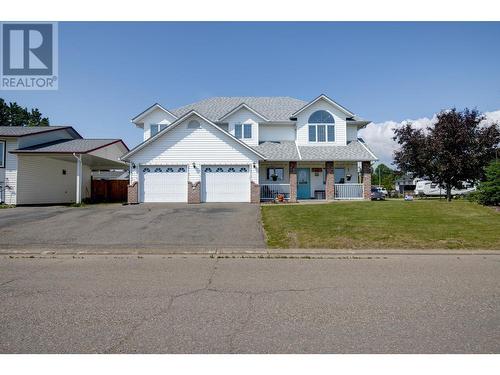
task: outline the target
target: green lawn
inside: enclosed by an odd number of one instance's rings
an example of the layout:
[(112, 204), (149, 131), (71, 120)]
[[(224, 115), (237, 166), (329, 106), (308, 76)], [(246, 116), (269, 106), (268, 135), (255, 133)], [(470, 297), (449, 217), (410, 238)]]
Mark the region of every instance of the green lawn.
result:
[(456, 201), (450, 202), (435, 200), (418, 200), (411, 202), (400, 201), (364, 202), (337, 202), (329, 204), (303, 205), (262, 205), (262, 218), (268, 246), (274, 248), (347, 248), (352, 249), (373, 248), (480, 249), (500, 249), (500, 214), (493, 209), (465, 201)]

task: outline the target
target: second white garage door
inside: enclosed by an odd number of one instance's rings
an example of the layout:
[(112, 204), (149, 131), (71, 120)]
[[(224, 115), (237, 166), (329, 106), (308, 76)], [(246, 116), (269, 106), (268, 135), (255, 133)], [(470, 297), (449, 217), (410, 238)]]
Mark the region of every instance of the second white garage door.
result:
[(233, 165), (229, 166), (202, 166), (202, 202), (250, 202), (250, 173), (248, 165)]
[(140, 202), (187, 202), (187, 193), (188, 189), (187, 180), (187, 167), (182, 165), (176, 166), (141, 166), (140, 170), (141, 174), (140, 188), (141, 192), (140, 197)]

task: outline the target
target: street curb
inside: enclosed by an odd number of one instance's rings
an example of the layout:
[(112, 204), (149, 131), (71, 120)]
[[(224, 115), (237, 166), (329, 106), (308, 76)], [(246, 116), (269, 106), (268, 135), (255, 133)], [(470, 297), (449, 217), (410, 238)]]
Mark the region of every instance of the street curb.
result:
[[(141, 249), (133, 248), (111, 248), (108, 246), (97, 246), (93, 247), (74, 247), (70, 248), (66, 247), (48, 248), (24, 248), (20, 247), (5, 249), (0, 249), (0, 256), (17, 255), (76, 255), (80, 256), (87, 255), (104, 255), (108, 256), (119, 255), (166, 255), (189, 256), (245, 256), (288, 257), (315, 257), (338, 256), (358, 256), (362, 255), (366, 256), (415, 255), (452, 255), (456, 256), (477, 255), (500, 255), (500, 250), (470, 249), (367, 249), (277, 249), (255, 248), (159, 248), (145, 248)], [(98, 248), (104, 248), (107, 250), (101, 250)]]

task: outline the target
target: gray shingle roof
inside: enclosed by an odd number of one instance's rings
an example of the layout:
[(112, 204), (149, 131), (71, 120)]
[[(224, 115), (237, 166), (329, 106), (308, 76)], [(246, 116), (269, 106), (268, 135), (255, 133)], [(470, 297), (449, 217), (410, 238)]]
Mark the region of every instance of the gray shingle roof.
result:
[(122, 141), (118, 139), (75, 139), (67, 140), (65, 139), (28, 147), (12, 151), (15, 153), (86, 153), (99, 148)]
[(300, 160), (309, 161), (373, 161), (378, 160), (363, 146), (364, 142), (360, 139), (357, 141), (352, 141), (347, 144), (347, 146), (299, 146), (301, 158)]
[(305, 101), (289, 97), (213, 97), (172, 110), (176, 116), (181, 117), (193, 109), (214, 122), (217, 121), (240, 104), (244, 103), (254, 110), (266, 117), (271, 121), (289, 121), (292, 114), (308, 103)]
[(356, 141), (351, 141), (345, 146), (297, 146), (294, 141), (271, 142), (265, 142), (253, 148), (266, 157), (266, 160), (275, 161), (372, 161), (377, 160), (365, 147), (364, 141), (361, 138)]
[(49, 126), (33, 127), (11, 126), (0, 126), (0, 136), (9, 137), (20, 137), (40, 133), (61, 129), (73, 129), (69, 126)]
[(300, 159), (295, 142), (291, 141), (284, 141), (280, 142), (265, 142), (253, 147), (253, 148), (266, 157), (266, 160), (279, 161), (291, 161), (300, 160)]

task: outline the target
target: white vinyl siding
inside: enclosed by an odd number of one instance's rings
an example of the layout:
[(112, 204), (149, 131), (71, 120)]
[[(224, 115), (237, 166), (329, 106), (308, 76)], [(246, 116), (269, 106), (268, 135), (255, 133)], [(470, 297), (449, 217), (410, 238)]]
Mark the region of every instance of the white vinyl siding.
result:
[(270, 125), (262, 122), (259, 126), (259, 142), (272, 141), (295, 141), (296, 136), (295, 125)]
[(138, 181), (138, 165), (188, 165), (188, 178), (190, 182), (195, 183), (201, 180), (201, 165), (251, 165), (251, 180), (258, 184), (258, 156), (219, 130), (200, 119), (196, 118), (202, 126), (197, 129), (191, 129), (186, 126), (192, 118), (188, 117), (184, 122), (131, 156), (131, 162), (137, 166), (131, 170), (131, 183)]
[(10, 204), (14, 205), (17, 204), (17, 180), (18, 176), (17, 171), (18, 165), (17, 156), (9, 152), (18, 148), (17, 140), (12, 140), (6, 139), (5, 168), (0, 168), (0, 183), (2, 183), (3, 189), (3, 199), (6, 204)]
[(158, 108), (146, 116), (140, 121), (143, 122), (143, 139), (146, 140), (152, 136), (151, 131), (151, 127), (150, 129), (151, 124), (157, 125), (161, 125), (162, 127), (167, 126), (173, 122), (175, 118), (161, 109)]
[[(259, 137), (259, 121), (263, 121), (261, 118), (250, 111), (244, 108), (242, 108), (226, 118), (224, 121), (228, 123), (228, 132), (237, 138), (239, 134), (241, 134), (241, 140), (246, 143), (250, 145), (254, 146), (258, 145)], [(250, 137), (245, 137), (244, 125), (250, 125), (251, 129), (250, 133)], [(236, 133), (236, 131), (240, 132), (240, 130), (236, 130), (238, 125), (240, 125), (238, 128), (241, 129), (241, 133)]]
[[(318, 110), (326, 110), (332, 114), (335, 120), (334, 131), (334, 141), (325, 143), (329, 145), (342, 146), (346, 146), (346, 115), (335, 107), (323, 100), (320, 100), (312, 105), (297, 116), (297, 145), (310, 145), (309, 136), (309, 125), (308, 121), (311, 114)], [(311, 141), (315, 144), (319, 144), (315, 141)]]
[(0, 168), (4, 168), (5, 166), (5, 161), (6, 145), (6, 141), (0, 140)]
[(347, 141), (350, 141), (357, 140), (358, 136), (358, 132), (357, 127), (356, 125), (348, 125), (347, 128)]
[[(76, 198), (76, 161), (63, 160), (42, 156), (18, 155), (18, 173), (17, 204), (44, 204), (67, 203), (75, 202)], [(82, 199), (90, 198), (91, 194), (91, 169), (87, 166), (83, 164), (82, 193)]]

